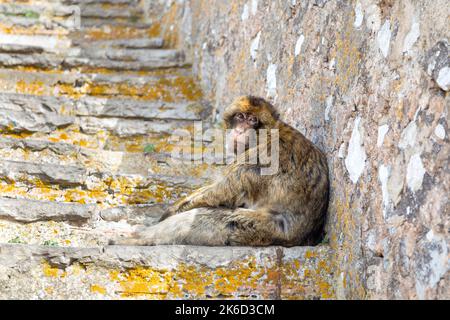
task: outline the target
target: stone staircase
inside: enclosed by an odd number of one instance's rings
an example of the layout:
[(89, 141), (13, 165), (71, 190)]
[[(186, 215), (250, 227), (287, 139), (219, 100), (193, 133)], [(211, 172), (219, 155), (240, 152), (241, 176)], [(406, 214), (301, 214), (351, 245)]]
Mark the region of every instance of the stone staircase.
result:
[[(30, 1), (0, 1), (0, 298), (308, 298), (334, 298), (332, 254), (328, 246), (288, 248), (215, 248), (182, 246), (136, 247), (106, 246), (109, 238), (133, 232), (139, 225), (155, 223), (168, 205), (214, 177), (220, 166), (181, 162), (170, 157), (174, 144), (169, 138), (175, 129), (193, 130), (194, 120), (202, 120), (204, 129), (211, 126), (211, 107), (205, 100), (182, 50), (167, 48), (158, 23), (146, 15), (146, 5), (136, 0), (76, 0)], [(201, 148), (194, 150), (194, 159), (201, 155)]]

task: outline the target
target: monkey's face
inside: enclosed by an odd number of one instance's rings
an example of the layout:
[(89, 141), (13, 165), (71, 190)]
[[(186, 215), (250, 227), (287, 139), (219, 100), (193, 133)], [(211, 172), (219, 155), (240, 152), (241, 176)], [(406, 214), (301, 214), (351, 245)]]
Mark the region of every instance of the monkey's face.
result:
[(234, 153), (238, 154), (243, 152), (249, 148), (249, 147), (256, 146), (256, 140), (257, 130), (260, 126), (260, 122), (258, 118), (252, 113), (239, 112), (232, 117), (231, 126), (231, 131), (228, 138), (227, 148)]

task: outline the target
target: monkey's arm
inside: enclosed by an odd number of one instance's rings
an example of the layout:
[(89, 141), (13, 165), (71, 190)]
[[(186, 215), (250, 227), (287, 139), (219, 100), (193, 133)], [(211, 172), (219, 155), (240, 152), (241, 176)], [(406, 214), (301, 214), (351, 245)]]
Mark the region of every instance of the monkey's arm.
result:
[(225, 176), (220, 180), (207, 186), (201, 188), (174, 204), (164, 218), (177, 213), (201, 207), (218, 207), (222, 206), (232, 208), (234, 208), (244, 194), (251, 189), (257, 184), (261, 187), (261, 176), (257, 176), (255, 173), (255, 165), (231, 165), (226, 172)]
[(193, 192), (193, 193), (177, 202), (172, 208), (175, 214), (181, 212), (200, 207), (217, 207), (221, 206), (232, 207), (235, 200), (236, 194), (238, 190), (234, 190), (230, 187), (232, 183), (229, 178), (219, 181), (207, 186), (201, 188)]
[[(210, 185), (198, 189), (189, 195), (179, 200), (170, 207), (161, 217), (159, 221), (163, 221), (169, 217), (181, 212), (200, 207), (217, 207), (228, 200), (221, 196), (224, 194), (218, 191), (222, 188), (221, 184), (216, 182)], [(213, 195), (216, 194), (216, 197)]]

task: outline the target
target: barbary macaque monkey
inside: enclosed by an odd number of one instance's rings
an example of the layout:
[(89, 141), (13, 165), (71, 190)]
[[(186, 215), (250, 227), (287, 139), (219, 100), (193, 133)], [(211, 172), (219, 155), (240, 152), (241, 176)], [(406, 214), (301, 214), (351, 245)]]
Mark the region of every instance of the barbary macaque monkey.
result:
[[(236, 161), (225, 168), (222, 178), (196, 191), (175, 203), (163, 217), (158, 224), (144, 228), (131, 238), (120, 239), (111, 243), (131, 245), (152, 245), (175, 244), (217, 246), (261, 246), (278, 245), (287, 246), (316, 244), (320, 237), (327, 208), (329, 188), (328, 169), (325, 155), (298, 131), (279, 120), (279, 116), (274, 107), (264, 99), (251, 96), (243, 96), (234, 101), (223, 113), (225, 127), (231, 130), (232, 148), (244, 145), (243, 152), (237, 156)], [(260, 174), (264, 166), (260, 162), (250, 163), (241, 160), (268, 146), (249, 147), (248, 140), (245, 134), (251, 128), (257, 132), (261, 129), (277, 129), (279, 136), (279, 165), (276, 173), (269, 175)]]

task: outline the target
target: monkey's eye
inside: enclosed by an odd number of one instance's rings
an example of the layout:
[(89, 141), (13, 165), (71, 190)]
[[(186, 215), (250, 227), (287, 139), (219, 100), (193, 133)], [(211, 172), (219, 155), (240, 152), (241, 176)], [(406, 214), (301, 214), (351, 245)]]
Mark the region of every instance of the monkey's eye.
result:
[(236, 119), (240, 121), (242, 121), (246, 118), (245, 117), (243, 113), (237, 113), (235, 116)]

